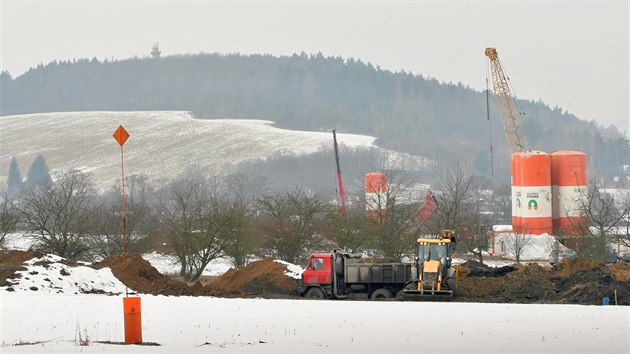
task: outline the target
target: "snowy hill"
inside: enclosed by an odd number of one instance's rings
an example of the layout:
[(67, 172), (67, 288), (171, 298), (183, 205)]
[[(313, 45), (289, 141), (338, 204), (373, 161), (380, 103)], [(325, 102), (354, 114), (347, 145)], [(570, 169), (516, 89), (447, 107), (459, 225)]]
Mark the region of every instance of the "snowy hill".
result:
[[(120, 175), (120, 148), (112, 136), (121, 123), (131, 136), (124, 146), (126, 174), (147, 173), (151, 179), (173, 178), (188, 166), (196, 164), (202, 167), (210, 167), (213, 173), (226, 173), (240, 164), (280, 155), (304, 155), (327, 149), (332, 150), (332, 135), (328, 132), (311, 132), (281, 129), (274, 127), (271, 121), (226, 119), (203, 120), (193, 118), (189, 112), (64, 112), (0, 117), (0, 179), (6, 178), (11, 158), (15, 156), (24, 177), (36, 155), (43, 154), (51, 170), (75, 168), (92, 173), (94, 182), (101, 187), (109, 187)], [(365, 147), (374, 147), (375, 137), (349, 134), (338, 134), (338, 142), (350, 148)], [(393, 160), (411, 160), (419, 166), (426, 164), (426, 159), (378, 149), (393, 156)]]

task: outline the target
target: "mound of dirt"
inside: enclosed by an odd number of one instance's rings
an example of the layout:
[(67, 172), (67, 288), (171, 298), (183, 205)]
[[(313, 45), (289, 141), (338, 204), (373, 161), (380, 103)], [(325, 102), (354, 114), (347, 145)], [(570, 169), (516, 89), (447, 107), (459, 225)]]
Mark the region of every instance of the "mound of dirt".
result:
[(555, 295), (555, 287), (552, 281), (550, 272), (537, 264), (534, 263), (506, 275), (506, 278), (502, 285), (497, 288), (496, 297), (502, 299), (502, 302), (515, 302), (520, 303), (543, 302), (553, 299)]
[(630, 263), (617, 263), (607, 268), (610, 270), (610, 271), (618, 281), (630, 282)]
[(558, 263), (554, 268), (556, 271), (556, 275), (560, 277), (570, 277), (579, 272), (586, 270), (598, 269), (605, 272), (606, 266), (603, 264), (595, 261), (578, 258), (574, 258)]
[(468, 271), (468, 276), (473, 277), (497, 277), (506, 275), (506, 274), (516, 270), (516, 268), (512, 266), (503, 266), (498, 268), (494, 268), (476, 261), (469, 261), (460, 265)]
[[(567, 303), (594, 304), (600, 304), (604, 296), (614, 297), (614, 292), (617, 287), (623, 292), (623, 288), (618, 285), (613, 275), (605, 273), (602, 269), (594, 268), (592, 269), (586, 269), (576, 272), (572, 276), (564, 278), (559, 278), (556, 284), (560, 298), (560, 302)], [(626, 294), (622, 292), (624, 299)]]
[(630, 304), (630, 264), (618, 264), (608, 267), (601, 263), (580, 259), (571, 259), (552, 268), (544, 268), (536, 264), (530, 264), (526, 266), (518, 265), (509, 268), (503, 267), (495, 269), (475, 262), (468, 262), (461, 265), (460, 269), (458, 289), (458, 301), (464, 301), (519, 303), (563, 303), (593, 305), (601, 304), (603, 297), (609, 297), (613, 303), (616, 292), (618, 304), (625, 305)]
[(127, 255), (127, 274), (125, 274), (125, 257), (121, 255), (119, 256), (111, 256), (93, 266), (98, 269), (105, 267), (109, 267), (116, 278), (127, 285), (131, 289), (139, 293), (158, 295), (165, 295), (212, 296), (236, 296), (239, 294), (219, 293), (215, 290), (203, 286), (200, 282), (196, 282), (192, 287), (183, 282), (175, 280), (158, 272), (149, 262), (145, 260), (138, 254)]
[(9, 285), (6, 280), (17, 277), (16, 272), (22, 270), (27, 270), (21, 264), (33, 258), (44, 256), (39, 252), (12, 250), (2, 250), (0, 253), (0, 288)]
[(218, 278), (208, 286), (218, 291), (238, 292), (254, 296), (271, 297), (295, 297), (297, 293), (297, 280), (291, 278), (283, 274), (288, 270), (285, 266), (277, 262), (274, 262), (272, 258), (267, 258), (251, 263), (244, 267), (236, 269), (231, 269), (223, 275)]

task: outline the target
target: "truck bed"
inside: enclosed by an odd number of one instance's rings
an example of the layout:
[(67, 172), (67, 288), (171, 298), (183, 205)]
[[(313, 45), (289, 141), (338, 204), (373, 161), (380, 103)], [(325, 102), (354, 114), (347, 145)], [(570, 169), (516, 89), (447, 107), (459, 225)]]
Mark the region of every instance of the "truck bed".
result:
[(346, 284), (403, 284), (411, 280), (411, 264), (403, 263), (364, 264), (360, 263), (352, 263), (350, 264), (346, 264), (345, 280)]

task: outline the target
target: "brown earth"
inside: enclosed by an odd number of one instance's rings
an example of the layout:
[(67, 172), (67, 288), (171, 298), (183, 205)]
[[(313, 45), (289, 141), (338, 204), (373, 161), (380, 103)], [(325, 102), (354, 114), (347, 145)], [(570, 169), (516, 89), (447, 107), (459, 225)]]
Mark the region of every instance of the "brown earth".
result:
[(158, 295), (180, 295), (203, 296), (239, 297), (263, 296), (261, 297), (278, 297), (295, 296), (297, 292), (297, 283), (291, 278), (283, 274), (287, 270), (281, 263), (273, 262), (271, 258), (251, 263), (245, 267), (237, 269), (232, 269), (205, 286), (199, 281), (191, 285), (161, 274), (139, 255), (135, 254), (127, 257), (127, 274), (125, 279), (124, 256), (112, 256), (94, 265), (97, 269), (108, 267), (112, 269), (112, 273), (122, 282), (135, 291), (142, 293)]
[(98, 263), (93, 265), (97, 270), (106, 267), (111, 269), (113, 275), (135, 292), (146, 294), (161, 295), (173, 295), (177, 296), (181, 295), (196, 296), (219, 296), (216, 292), (206, 288), (198, 282), (190, 286), (184, 282), (172, 279), (158, 272), (149, 262), (145, 260), (138, 254), (126, 256), (127, 264), (127, 268), (125, 272), (125, 257), (121, 255), (117, 256), (111, 256)]
[(630, 305), (630, 264), (618, 264), (608, 267), (600, 263), (579, 259), (571, 259), (552, 268), (544, 268), (536, 264), (508, 266), (494, 269), (475, 262), (468, 262), (461, 265), (460, 269), (458, 287), (458, 301), (494, 302), (505, 303), (562, 303), (596, 305), (601, 304), (603, 297), (608, 297), (613, 304), (616, 290), (618, 305)]
[[(507, 266), (494, 268), (472, 261), (459, 265), (457, 301), (471, 302), (524, 303), (561, 303), (595, 305), (602, 304), (602, 297), (608, 297), (613, 304), (616, 292), (618, 305), (630, 305), (630, 263), (620, 263), (610, 266), (588, 260), (572, 259), (552, 267), (542, 267), (536, 264)], [(146, 294), (235, 297), (251, 297), (284, 298), (297, 297), (297, 281), (285, 275), (286, 267), (268, 258), (251, 263), (245, 267), (230, 270), (210, 284), (205, 286), (199, 281), (191, 285), (161, 274), (139, 255), (129, 255), (127, 259), (128, 268), (125, 282), (124, 256), (109, 257), (93, 266), (98, 269), (105, 267), (111, 268), (113, 274), (133, 291)], [(15, 278), (17, 270), (25, 270), (21, 263), (34, 257), (41, 257), (42, 253), (18, 251), (0, 251), (0, 286), (7, 286), (7, 279)]]
[(242, 268), (230, 270), (210, 284), (209, 287), (217, 290), (238, 292), (255, 296), (271, 297), (272, 296), (293, 297), (297, 295), (297, 280), (284, 275), (286, 267), (280, 263), (274, 262), (272, 258), (266, 258), (259, 261), (253, 262)]
[(0, 288), (9, 285), (6, 280), (17, 277), (16, 272), (20, 270), (26, 270), (26, 268), (22, 266), (22, 263), (36, 257), (41, 257), (43, 254), (36, 252), (29, 251), (5, 250), (0, 250)]

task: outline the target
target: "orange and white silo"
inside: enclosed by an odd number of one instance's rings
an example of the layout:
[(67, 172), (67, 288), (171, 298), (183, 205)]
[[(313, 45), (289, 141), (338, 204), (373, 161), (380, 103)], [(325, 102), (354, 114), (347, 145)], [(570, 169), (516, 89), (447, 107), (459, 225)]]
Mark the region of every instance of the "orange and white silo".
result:
[(583, 232), (588, 225), (588, 221), (583, 209), (586, 204), (586, 194), (588, 182), (587, 175), (587, 161), (586, 154), (578, 151), (558, 151), (551, 154), (552, 192), (554, 202), (552, 215), (553, 219), (554, 232), (556, 235), (569, 236), (573, 236), (578, 235)]
[(367, 173), (364, 178), (365, 186), (366, 210), (367, 216), (370, 218), (381, 218), (386, 216), (387, 192), (386, 176), (383, 173), (376, 172), (372, 173)]
[(539, 235), (544, 233), (553, 234), (552, 215), (551, 166), (550, 155), (541, 151), (529, 151), (521, 153), (520, 170), (521, 198), (521, 227), (519, 233)]
[(512, 225), (512, 229), (514, 233), (520, 233), (521, 225), (521, 178), (520, 174), (521, 166), (521, 156), (522, 152), (517, 152), (512, 154), (511, 161), (511, 185)]

